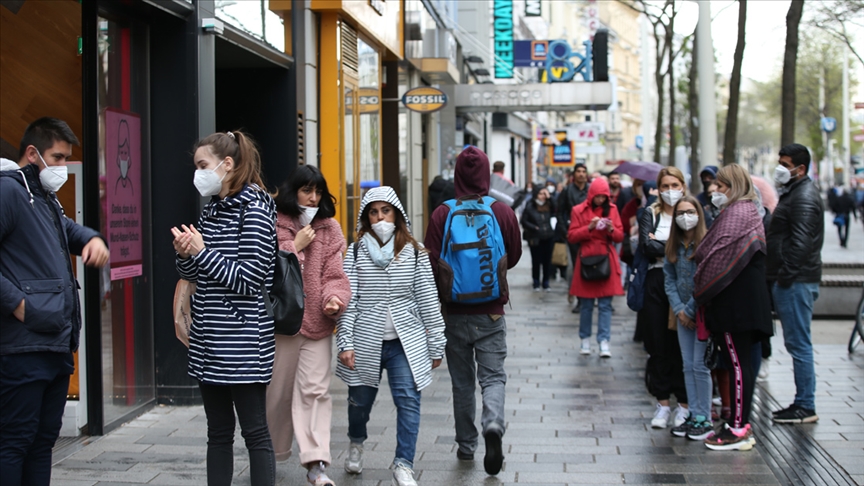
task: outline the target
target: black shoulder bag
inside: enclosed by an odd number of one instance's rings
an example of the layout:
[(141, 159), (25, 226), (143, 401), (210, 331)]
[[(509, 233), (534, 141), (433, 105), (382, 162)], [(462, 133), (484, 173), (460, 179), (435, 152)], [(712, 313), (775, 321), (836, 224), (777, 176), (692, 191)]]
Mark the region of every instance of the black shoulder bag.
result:
[(581, 248), (585, 245), (580, 246), (580, 260), (581, 266), (580, 273), (583, 280), (588, 281), (596, 281), (608, 279), (611, 275), (611, 267), (609, 255), (612, 246), (607, 243), (607, 254), (590, 256), (581, 256)]

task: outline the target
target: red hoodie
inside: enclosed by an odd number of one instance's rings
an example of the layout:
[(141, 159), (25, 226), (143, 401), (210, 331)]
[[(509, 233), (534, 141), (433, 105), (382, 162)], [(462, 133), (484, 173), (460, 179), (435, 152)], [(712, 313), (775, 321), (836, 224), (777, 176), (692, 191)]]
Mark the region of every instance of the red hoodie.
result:
[[(612, 230), (595, 228), (589, 229), (590, 223), (595, 217), (604, 218), (602, 207), (593, 207), (592, 202), (595, 196), (604, 195), (609, 199), (610, 193), (608, 184), (603, 178), (598, 178), (591, 182), (586, 200), (582, 203), (572, 208), (570, 226), (568, 232), (568, 243), (580, 243), (580, 256), (575, 263), (571, 285), (570, 294), (582, 298), (598, 298), (623, 295), (623, 290), (621, 282), (621, 269), (618, 256), (613, 245), (622, 242), (624, 237), (623, 229), (617, 207), (610, 202), (610, 208), (607, 216), (612, 222)], [(610, 266), (610, 277), (601, 281), (584, 281), (581, 276), (581, 256), (593, 256), (609, 254)]]
[[(478, 148), (471, 146), (461, 152), (456, 161), (455, 172), (455, 193), (457, 198), (471, 195), (488, 196), (490, 181), (490, 166), (486, 154)], [(508, 269), (514, 267), (522, 256), (522, 245), (520, 227), (515, 214), (509, 206), (496, 201), (491, 207), (501, 230), (507, 255)], [(432, 213), (425, 235), (424, 245), (429, 250), (431, 266), (437, 282), (438, 260), (440, 256), (443, 233), (450, 207), (442, 204)], [(502, 315), (509, 296), (503, 296), (498, 301), (479, 304), (459, 304), (451, 303), (446, 305), (446, 312), (450, 314), (493, 314)]]

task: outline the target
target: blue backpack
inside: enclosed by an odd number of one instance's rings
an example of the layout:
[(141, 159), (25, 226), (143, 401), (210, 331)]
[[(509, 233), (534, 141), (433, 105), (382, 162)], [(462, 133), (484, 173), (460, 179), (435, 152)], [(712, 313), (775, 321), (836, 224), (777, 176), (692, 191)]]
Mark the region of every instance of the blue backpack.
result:
[(470, 196), (465, 198), (453, 199), (444, 202), (450, 209), (444, 227), (441, 252), (438, 264), (438, 288), (441, 300), (446, 303), (475, 304), (495, 301), (508, 296), (508, 288), (506, 279), (507, 259), (502, 233), (491, 206), (495, 202), (494, 198), (488, 196), (482, 197)]

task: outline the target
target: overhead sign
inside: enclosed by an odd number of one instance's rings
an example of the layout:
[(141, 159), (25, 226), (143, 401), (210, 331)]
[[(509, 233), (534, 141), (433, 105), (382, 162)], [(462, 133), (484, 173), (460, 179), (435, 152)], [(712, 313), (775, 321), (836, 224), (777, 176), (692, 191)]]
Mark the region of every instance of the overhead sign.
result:
[(513, 0), (494, 0), (494, 20), (493, 27), (494, 35), (495, 73), (495, 77), (501, 79), (508, 79), (513, 78)]
[(416, 112), (425, 113), (429, 113), (437, 111), (443, 108), (447, 105), (448, 99), (447, 94), (437, 88), (429, 87), (419, 87), (408, 91), (403, 95), (402, 100), (403, 105), (408, 109)]
[(600, 125), (595, 123), (581, 123), (567, 129), (567, 137), (570, 141), (589, 143), (598, 142), (600, 133)]
[(575, 164), (575, 147), (574, 142), (568, 139), (568, 132), (564, 130), (555, 131), (554, 138), (560, 143), (548, 147), (549, 153), (548, 159), (552, 167), (568, 167)]
[(359, 113), (363, 114), (368, 113), (377, 113), (380, 106), (380, 98), (378, 88), (360, 88), (358, 91), (358, 97)]
[(644, 139), (643, 135), (637, 135), (635, 138), (635, 145), (637, 149), (642, 149), (644, 145)]
[(514, 67), (535, 67), (540, 68), (545, 67), (549, 48), (550, 40), (517, 40), (513, 42), (514, 50), (514, 60), (513, 58)]
[(864, 109), (864, 102), (856, 102), (854, 105), (855, 109)]
[(853, 141), (858, 142), (864, 142), (864, 134), (857, 134), (853, 136)]
[(583, 41), (585, 49), (584, 54), (574, 50), (566, 40), (558, 40), (517, 40), (513, 42), (514, 55), (513, 62), (514, 67), (532, 67), (544, 69), (541, 73), (541, 82), (567, 82), (572, 80), (577, 74), (581, 74), (584, 81), (591, 81), (591, 41)]
[(541, 0), (525, 0), (525, 17), (539, 17), (542, 15)]
[(829, 117), (823, 117), (821, 120), (821, 126), (822, 130), (828, 133), (834, 132), (836, 129), (836, 119)]
[(556, 112), (588, 110), (605, 110), (612, 102), (612, 85), (608, 82), (593, 82), (591, 83), (564, 83), (509, 85), (483, 84), (461, 84), (454, 86), (454, 101), (457, 113), (482, 112), (551, 111)]

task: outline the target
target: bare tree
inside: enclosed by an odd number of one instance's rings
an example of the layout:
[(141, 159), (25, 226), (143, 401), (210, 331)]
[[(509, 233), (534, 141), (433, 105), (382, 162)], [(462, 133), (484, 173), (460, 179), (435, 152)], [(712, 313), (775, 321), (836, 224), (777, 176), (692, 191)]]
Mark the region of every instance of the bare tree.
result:
[(792, 0), (786, 19), (787, 28), (782, 79), (781, 137), (781, 147), (794, 142), (795, 134), (796, 99), (796, 76), (799, 27), (804, 5), (804, 0)]
[[(700, 143), (698, 98), (699, 94), (698, 89), (698, 79), (697, 37), (694, 31), (691, 52), (691, 61), (688, 74), (688, 101), (690, 114), (688, 124), (690, 132), (690, 174), (698, 174), (700, 171), (699, 145)], [(698, 194), (701, 190), (699, 187), (700, 180), (696, 177), (692, 177), (690, 186), (692, 194)]]
[(723, 165), (728, 165), (736, 162), (736, 157), (738, 114), (740, 95), (741, 73), (741, 69), (745, 44), (746, 10), (747, 4), (746, 0), (738, 0), (739, 4), (738, 33), (736, 48), (734, 54), (733, 68), (730, 83), (730, 92), (724, 137), (723, 160)]
[(857, 50), (853, 44), (849, 30), (860, 32), (864, 31), (864, 0), (835, 0), (833, 1), (825, 1), (817, 3), (812, 18), (807, 23), (824, 31), (847, 46), (852, 54), (864, 65), (864, 59), (862, 53)]

